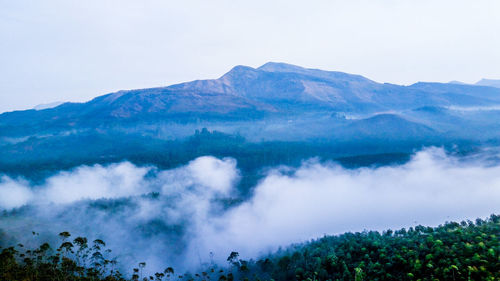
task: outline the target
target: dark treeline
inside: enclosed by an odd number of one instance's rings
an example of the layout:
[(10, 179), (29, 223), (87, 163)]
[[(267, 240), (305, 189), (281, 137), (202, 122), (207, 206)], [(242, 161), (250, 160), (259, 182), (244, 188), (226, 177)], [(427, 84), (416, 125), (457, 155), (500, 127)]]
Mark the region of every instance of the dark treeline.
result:
[(241, 136), (200, 129), (187, 139), (167, 140), (149, 137), (108, 132), (90, 132), (83, 134), (48, 138), (33, 137), (21, 143), (11, 144), (0, 147), (0, 173), (13, 177), (21, 176), (35, 183), (42, 183), (46, 178), (63, 170), (68, 170), (81, 165), (106, 164), (124, 161), (129, 161), (137, 165), (153, 165), (161, 169), (170, 169), (183, 165), (200, 156), (231, 157), (236, 159), (243, 176), (239, 189), (245, 194), (258, 180), (261, 176), (260, 172), (268, 167), (274, 167), (280, 165), (299, 166), (303, 160), (315, 157), (320, 161), (335, 161), (347, 167), (354, 167), (407, 162), (415, 151), (433, 143), (421, 144), (406, 142), (393, 142), (379, 141), (340, 143), (335, 143), (324, 141), (274, 141), (250, 142)]
[(61, 243), (56, 249), (45, 242), (36, 249), (27, 249), (21, 244), (1, 249), (0, 258), (0, 280), (110, 280), (248, 280), (382, 280), (500, 280), (500, 216), (492, 215), (486, 220), (448, 222), (438, 227), (417, 226), (395, 231), (389, 230), (383, 232), (369, 231), (330, 236), (299, 245), (295, 245), (260, 259), (247, 261), (239, 258), (238, 252), (232, 252), (227, 259), (229, 265), (217, 265), (213, 263), (204, 271), (179, 274), (171, 266), (160, 272), (149, 274), (145, 263), (139, 262), (137, 267), (132, 268), (123, 274), (117, 270), (119, 261), (113, 258), (112, 251), (105, 248), (105, 242), (98, 239), (91, 242), (83, 237), (72, 238), (69, 232), (60, 232)]

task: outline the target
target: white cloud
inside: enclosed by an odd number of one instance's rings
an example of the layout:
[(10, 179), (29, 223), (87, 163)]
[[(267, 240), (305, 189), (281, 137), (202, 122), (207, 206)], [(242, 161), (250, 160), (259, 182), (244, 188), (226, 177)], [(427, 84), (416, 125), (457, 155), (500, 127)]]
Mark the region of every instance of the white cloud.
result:
[(219, 160), (212, 157), (200, 157), (191, 162), (187, 168), (189, 172), (196, 180), (199, 184), (205, 185), (212, 190), (219, 192), (223, 195), (228, 195), (228, 193), (234, 185), (235, 181), (238, 177), (238, 172), (236, 168), (236, 161), (232, 159)]
[(149, 169), (147, 168), (139, 168), (127, 162), (116, 164), (105, 167), (98, 165), (89, 167), (84, 166), (70, 172), (63, 172), (48, 179), (46, 184), (40, 191), (41, 199), (48, 202), (59, 203), (69, 203), (84, 199), (118, 198), (143, 194), (150, 191), (144, 179), (144, 177)]
[(250, 257), (277, 247), (318, 237), (324, 234), (333, 234), (351, 231), (376, 230), (406, 227), (417, 224), (435, 225), (452, 220), (472, 219), (500, 212), (500, 166), (484, 166), (480, 163), (463, 163), (452, 157), (445, 156), (442, 150), (435, 149), (419, 152), (406, 165), (375, 168), (365, 168), (349, 170), (336, 165), (324, 165), (312, 162), (305, 164), (291, 175), (282, 173), (277, 170), (264, 179), (256, 188), (252, 199), (205, 225), (205, 230), (196, 247), (207, 251), (214, 248), (227, 252), (235, 249)]
[(236, 160), (228, 158), (222, 160), (208, 156), (198, 158), (179, 168), (156, 173), (151, 179), (145, 176), (154, 169), (147, 167), (138, 167), (128, 162), (124, 162), (105, 166), (100, 165), (82, 166), (70, 171), (63, 171), (47, 179), (43, 185), (33, 187), (26, 181), (17, 181), (4, 176), (0, 184), (0, 202), (0, 208), (11, 209), (31, 203), (44, 204), (48, 203), (65, 204), (73, 203), (82, 200), (111, 199), (142, 195), (155, 191), (161, 191), (166, 194), (176, 194), (182, 197), (192, 194), (196, 199), (207, 200), (216, 196), (229, 196), (236, 182), (239, 178), (239, 172), (236, 167)]
[(0, 209), (10, 209), (24, 205), (28, 203), (32, 199), (33, 195), (29, 187), (27, 187), (25, 183), (15, 181), (7, 177), (2, 177), (0, 181)]

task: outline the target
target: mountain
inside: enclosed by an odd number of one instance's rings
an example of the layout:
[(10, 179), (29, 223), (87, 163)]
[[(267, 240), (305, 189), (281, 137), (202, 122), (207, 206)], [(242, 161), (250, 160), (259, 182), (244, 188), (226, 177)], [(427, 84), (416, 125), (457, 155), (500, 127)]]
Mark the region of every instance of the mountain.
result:
[(33, 107), (34, 110), (41, 110), (53, 108), (58, 106), (64, 103), (65, 102), (51, 102), (53, 103), (40, 104)]
[(357, 120), (347, 125), (339, 131), (339, 135), (343, 135), (346, 139), (355, 140), (379, 139), (380, 140), (424, 140), (438, 135), (437, 131), (425, 125), (405, 119), (396, 114), (383, 113), (365, 119)]
[(488, 79), (482, 79), (475, 84), (475, 85), (484, 86), (488, 86), (493, 87), (500, 88), (500, 80)]
[[(62, 165), (69, 168), (84, 163), (89, 164), (125, 160), (131, 160), (145, 164), (151, 163), (164, 167), (170, 167), (184, 163), (197, 156), (210, 154), (222, 157), (235, 157), (241, 165), (251, 168), (283, 163), (296, 164), (305, 158), (318, 156), (330, 159), (375, 153), (400, 155), (411, 152), (414, 148), (429, 145), (454, 147), (500, 143), (500, 89), (488, 86), (422, 82), (407, 86), (376, 82), (362, 76), (340, 72), (305, 68), (284, 63), (269, 62), (259, 67), (237, 66), (217, 79), (199, 80), (163, 87), (120, 91), (97, 97), (85, 103), (66, 103), (47, 109), (7, 112), (0, 115), (0, 171), (24, 174), (44, 170), (55, 170)], [(195, 135), (204, 128), (211, 134)], [(209, 137), (212, 133), (220, 137)]]
[(25, 136), (37, 133), (51, 133), (62, 131), (101, 127), (129, 127), (147, 123), (197, 123), (221, 121), (261, 120), (268, 117), (294, 116), (324, 112), (344, 112), (352, 114), (371, 114), (391, 110), (405, 110), (426, 106), (484, 106), (500, 104), (500, 89), (488, 87), (478, 87), (466, 85), (431, 83), (419, 83), (409, 86), (403, 86), (377, 83), (362, 76), (338, 72), (304, 68), (288, 64), (270, 62), (256, 69), (245, 66), (236, 66), (218, 79), (208, 80), (199, 80), (165, 87), (122, 91), (98, 97), (86, 103), (66, 103), (50, 109), (9, 112), (0, 115), (0, 136)]
[(447, 83), (452, 84), (456, 84), (463, 85), (467, 85), (469, 84), (460, 81), (454, 80), (451, 81)]
[[(484, 79), (484, 78), (472, 85), (481, 86), (487, 86), (491, 87), (500, 88), (500, 79)], [(449, 82), (449, 84), (470, 85), (472, 84), (470, 84), (459, 81), (454, 80)]]

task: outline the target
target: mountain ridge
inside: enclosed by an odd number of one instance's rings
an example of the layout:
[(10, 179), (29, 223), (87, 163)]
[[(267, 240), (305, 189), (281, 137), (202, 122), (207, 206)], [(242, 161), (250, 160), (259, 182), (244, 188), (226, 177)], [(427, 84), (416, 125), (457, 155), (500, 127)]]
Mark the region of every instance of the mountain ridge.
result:
[(482, 86), (487, 86), (491, 87), (500, 88), (500, 79), (486, 79), (484, 78), (479, 81), (475, 83), (475, 85)]
[[(161, 87), (119, 91), (97, 97), (85, 103), (64, 103), (51, 109), (18, 111), (0, 114), (0, 137), (20, 137), (41, 134), (51, 134), (59, 132), (99, 128), (103, 129), (139, 127), (145, 124), (176, 124), (187, 127), (211, 126), (216, 123), (224, 127), (224, 123), (241, 123), (246, 125), (233, 125), (253, 128), (251, 132), (269, 131), (269, 124), (257, 130), (254, 123), (279, 122), (279, 126), (304, 132), (304, 128), (296, 128), (305, 122), (321, 123), (322, 128), (334, 128), (341, 126), (339, 118), (324, 119), (320, 116), (336, 116), (349, 115), (371, 117), (383, 112), (395, 111), (404, 119), (403, 115), (417, 108), (430, 107), (484, 107), (500, 105), (500, 89), (492, 87), (442, 83), (420, 82), (407, 86), (378, 83), (362, 76), (342, 72), (311, 69), (285, 63), (269, 62), (257, 68), (239, 65), (216, 79), (198, 80)], [(410, 119), (415, 123), (430, 124), (430, 120), (419, 119), (414, 110)], [(287, 123), (281, 123), (301, 119), (306, 121)], [(276, 131), (278, 135), (283, 133), (281, 129)]]
[[(338, 90), (345, 90), (351, 85), (351, 91), (356, 92), (366, 100), (371, 98), (366, 92), (380, 89), (380, 87), (396, 87), (410, 89), (422, 89), (424, 85), (432, 84), (435, 85), (457, 85), (465, 87), (473, 87), (473, 85), (455, 82), (451, 83), (418, 82), (409, 86), (402, 86), (394, 84), (381, 84), (359, 75), (335, 71), (327, 71), (316, 69), (305, 68), (290, 64), (278, 62), (269, 62), (257, 68), (241, 65), (235, 66), (229, 71), (216, 79), (201, 80), (197, 80), (160, 87), (128, 90), (123, 90), (99, 96), (86, 102), (81, 103), (67, 102), (62, 104), (85, 104), (94, 103), (99, 100), (109, 103), (118, 99), (124, 95), (128, 95), (133, 93), (138, 94), (142, 92), (148, 92), (148, 95), (157, 94), (171, 94), (188, 95), (190, 91), (194, 91), (199, 94), (208, 93), (228, 94), (240, 97), (244, 97), (245, 91), (242, 86), (248, 86), (248, 81), (254, 81), (260, 75), (271, 75), (276, 74), (287, 75), (288, 82), (304, 92), (327, 92), (334, 93), (333, 98), (339, 99)], [(298, 78), (304, 78), (304, 76), (312, 79), (299, 83), (293, 84)], [(321, 95), (315, 95), (315, 98), (321, 99)], [(482, 81), (498, 81), (482, 79), (478, 84)], [(332, 82), (334, 85), (326, 85), (327, 82)], [(364, 90), (364, 93), (358, 93)], [(194, 93), (190, 93), (193, 97)], [(500, 101), (500, 97), (496, 98)], [(8, 112), (0, 114), (3, 115)]]

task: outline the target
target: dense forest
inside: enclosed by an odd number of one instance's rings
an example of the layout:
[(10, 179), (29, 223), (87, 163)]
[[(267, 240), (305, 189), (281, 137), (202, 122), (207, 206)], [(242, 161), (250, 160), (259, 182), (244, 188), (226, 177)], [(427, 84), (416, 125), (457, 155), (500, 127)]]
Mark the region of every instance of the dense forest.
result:
[[(70, 232), (60, 232), (60, 245), (55, 248), (47, 243), (42, 243), (37, 249), (28, 249), (22, 244), (0, 249), (0, 280), (132, 280), (312, 280), (473, 280), (500, 280), (500, 215), (491, 215), (487, 220), (448, 222), (437, 227), (414, 226), (408, 229), (359, 232), (325, 237), (305, 243), (291, 246), (255, 260), (242, 260), (237, 252), (230, 253), (227, 259), (229, 265), (217, 265), (213, 263), (204, 270), (194, 273), (178, 273), (171, 267), (166, 267), (164, 271), (150, 274), (145, 263), (139, 262), (135, 268), (121, 272), (116, 269), (121, 268), (104, 241), (97, 239), (91, 242), (84, 237), (72, 237)], [(34, 238), (39, 234), (32, 232)], [(0, 230), (0, 241), (3, 236)]]

